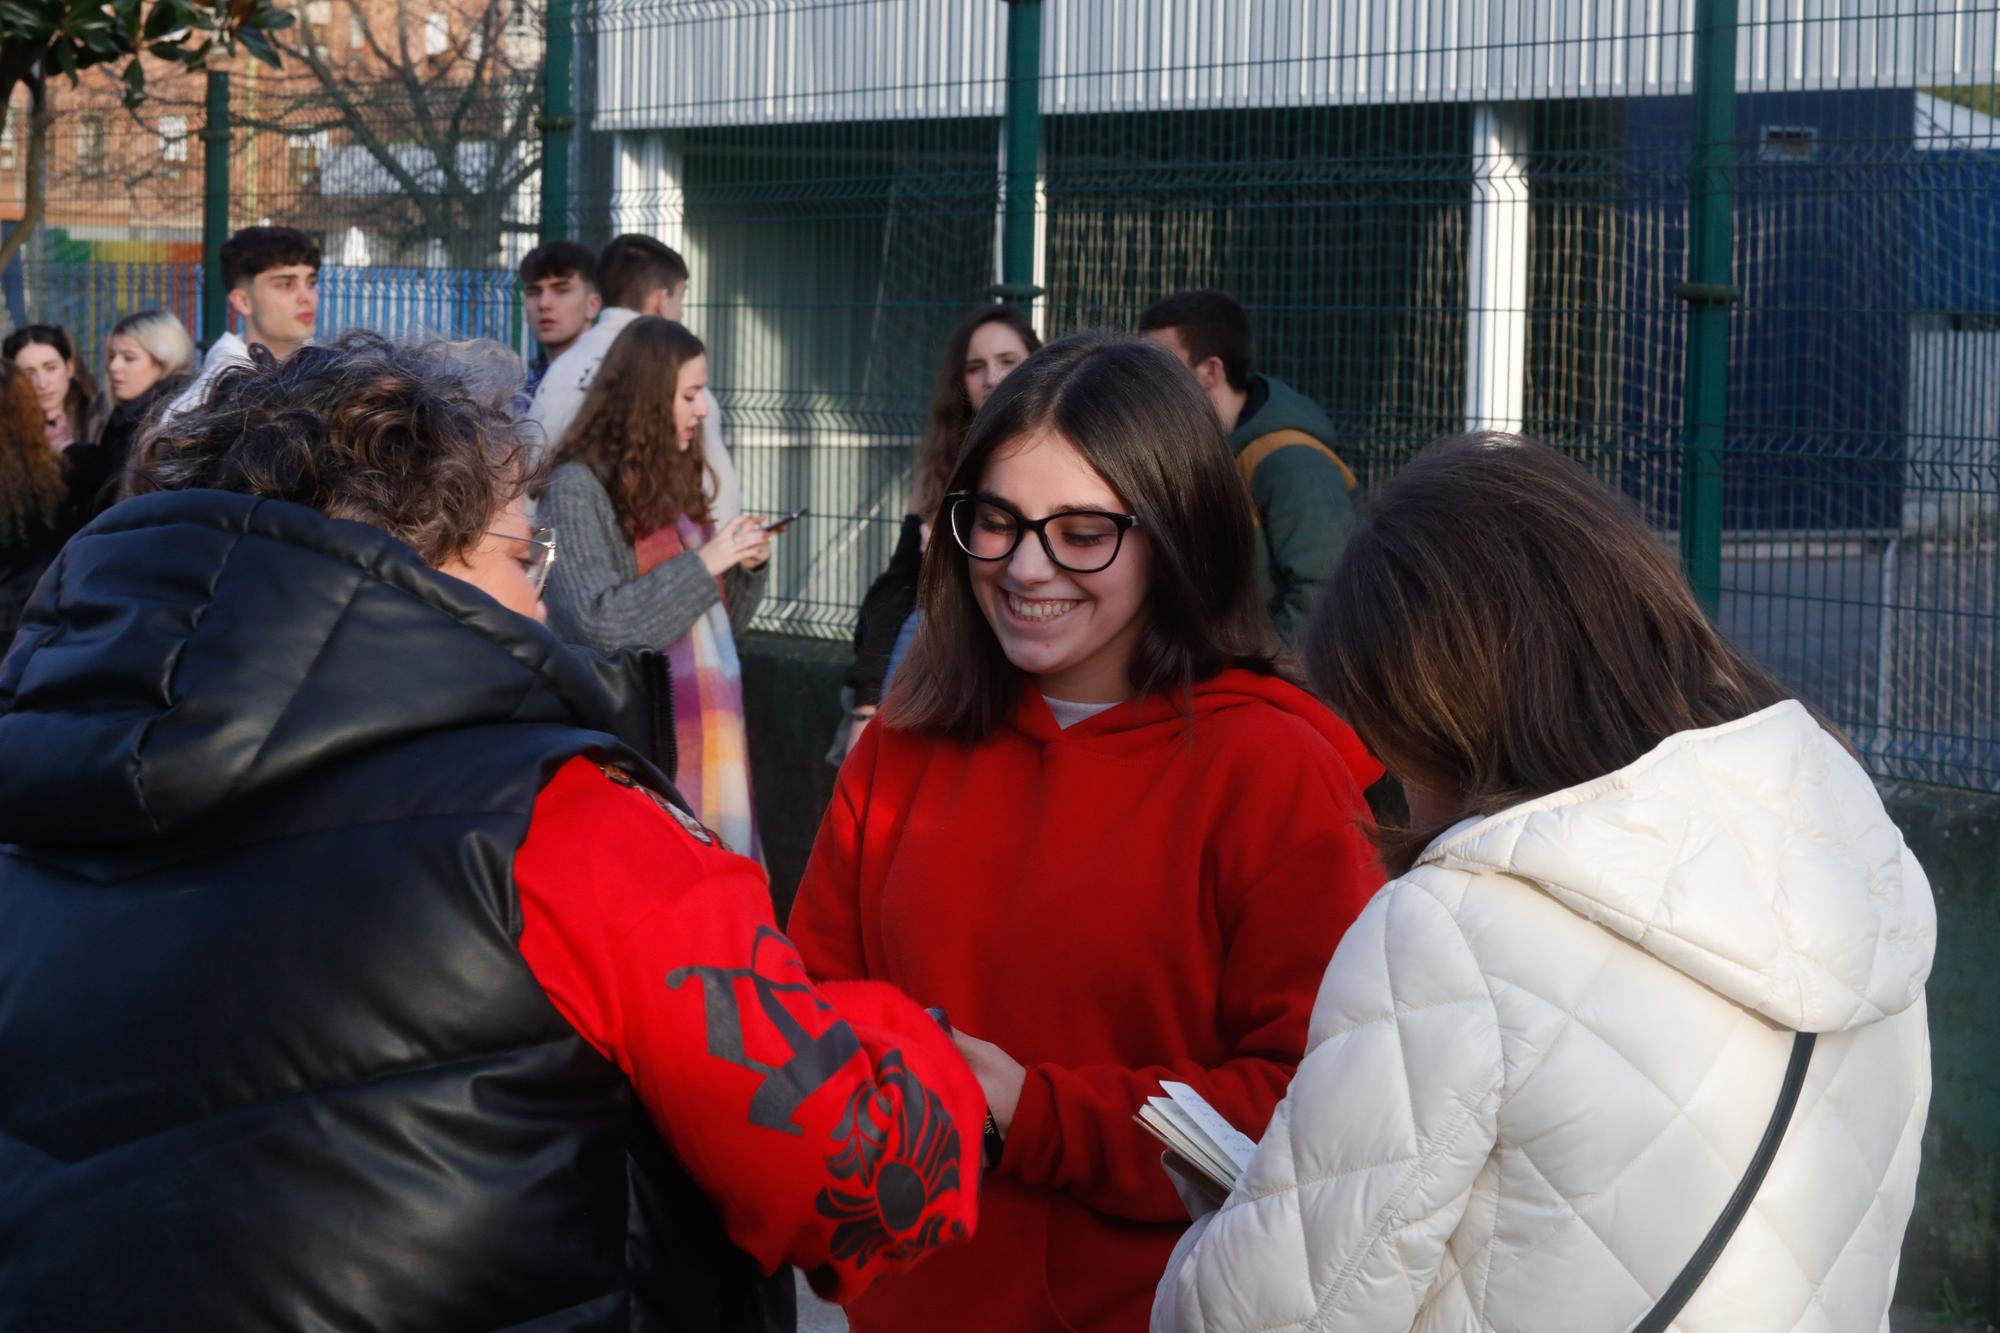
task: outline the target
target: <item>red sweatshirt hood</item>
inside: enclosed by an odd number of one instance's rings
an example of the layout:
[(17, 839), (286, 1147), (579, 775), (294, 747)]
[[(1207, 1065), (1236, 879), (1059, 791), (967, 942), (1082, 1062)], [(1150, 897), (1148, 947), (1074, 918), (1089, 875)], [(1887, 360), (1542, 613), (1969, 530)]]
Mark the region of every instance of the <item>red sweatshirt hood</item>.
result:
[[(1033, 742), (1085, 745), (1127, 758), (1140, 758), (1161, 745), (1183, 743), (1187, 717), (1171, 695), (1153, 693), (1128, 701), (1064, 730), (1058, 724), (1032, 679), (1024, 683), (1021, 700), (1005, 725)], [(1192, 711), (1197, 721), (1237, 708), (1274, 707), (1306, 722), (1332, 745), (1359, 789), (1365, 790), (1384, 774), (1383, 766), (1370, 754), (1350, 727), (1326, 706), (1301, 689), (1275, 677), (1241, 668), (1231, 668), (1192, 687)]]

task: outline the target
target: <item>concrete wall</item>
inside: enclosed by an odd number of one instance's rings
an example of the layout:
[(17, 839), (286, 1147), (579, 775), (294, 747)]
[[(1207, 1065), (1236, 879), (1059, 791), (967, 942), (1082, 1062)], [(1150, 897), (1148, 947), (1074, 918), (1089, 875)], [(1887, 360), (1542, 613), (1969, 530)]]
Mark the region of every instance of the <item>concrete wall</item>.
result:
[[(1928, 989), (1935, 1083), (1917, 1205), (1904, 1250), (1899, 1303), (1915, 1311), (1976, 1311), (1989, 1320), (2000, 1314), (2000, 1070), (2000, 797), (1912, 785), (1893, 785), (1883, 791), (1890, 810), (1931, 878), (1940, 916), (1940, 946)], [(788, 908), (837, 775), (823, 757), (842, 717), (837, 694), (851, 654), (843, 643), (752, 634), (743, 644), (744, 681), (757, 806), (781, 920)]]

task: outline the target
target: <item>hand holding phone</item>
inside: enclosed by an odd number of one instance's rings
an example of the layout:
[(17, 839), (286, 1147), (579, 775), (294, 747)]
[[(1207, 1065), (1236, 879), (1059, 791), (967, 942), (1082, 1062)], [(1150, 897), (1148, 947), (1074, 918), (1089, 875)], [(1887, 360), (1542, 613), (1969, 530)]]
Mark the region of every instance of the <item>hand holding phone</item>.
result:
[(781, 532), (787, 528), (794, 522), (807, 514), (809, 506), (802, 506), (790, 513), (764, 524), (760, 530), (766, 533), (774, 533)]

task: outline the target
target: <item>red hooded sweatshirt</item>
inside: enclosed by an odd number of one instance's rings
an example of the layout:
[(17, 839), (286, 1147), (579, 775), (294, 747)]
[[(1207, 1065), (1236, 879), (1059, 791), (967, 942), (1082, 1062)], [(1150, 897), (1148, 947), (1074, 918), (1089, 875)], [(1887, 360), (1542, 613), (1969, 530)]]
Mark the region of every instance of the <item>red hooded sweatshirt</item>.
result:
[(1302, 691), (1268, 676), (1232, 669), (1194, 689), (1191, 721), (1168, 697), (1144, 696), (1062, 730), (1031, 683), (1004, 726), (975, 745), (871, 726), (845, 765), (790, 918), (790, 933), (814, 977), (888, 980), (923, 1004), (944, 1007), (956, 1029), (996, 1043), (1028, 1069), (1000, 1167), (983, 1182), (976, 1238), (878, 1283), (849, 1310), (855, 1330), (1144, 1330), (1156, 1283), (1188, 1218), (1160, 1164), (1160, 1148), (1132, 1119), (1163, 1077), (1190, 1083), (1244, 1132), (1260, 1137), (1301, 1056), (1318, 983), (1344, 931), (1383, 880), (1364, 828), (1363, 788), (1382, 772), (1345, 724)]

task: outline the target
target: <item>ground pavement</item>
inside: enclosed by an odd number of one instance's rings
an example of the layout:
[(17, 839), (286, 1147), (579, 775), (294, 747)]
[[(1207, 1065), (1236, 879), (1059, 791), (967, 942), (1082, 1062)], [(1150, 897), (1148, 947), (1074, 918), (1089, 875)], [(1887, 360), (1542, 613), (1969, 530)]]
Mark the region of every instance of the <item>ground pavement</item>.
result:
[[(798, 1281), (799, 1311), (798, 1333), (845, 1333), (848, 1327), (845, 1317), (839, 1308), (818, 1300), (800, 1277)], [(1892, 1312), (1892, 1333), (1970, 1333), (1995, 1333), (1996, 1325), (1984, 1322), (1967, 1324), (1939, 1322), (1920, 1313), (1899, 1309)]]

